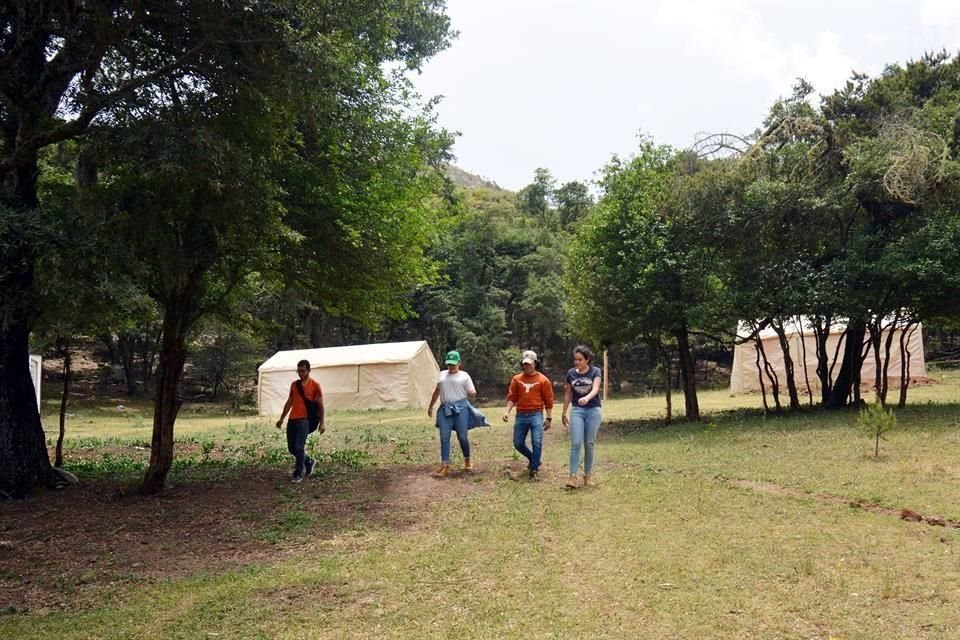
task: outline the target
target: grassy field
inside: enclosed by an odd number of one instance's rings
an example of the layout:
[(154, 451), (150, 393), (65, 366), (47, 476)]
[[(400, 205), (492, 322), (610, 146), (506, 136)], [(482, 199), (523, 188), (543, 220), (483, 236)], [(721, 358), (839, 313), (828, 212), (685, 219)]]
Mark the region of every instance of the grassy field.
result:
[[(960, 528), (960, 446), (960, 378), (954, 371), (935, 375), (937, 383), (912, 390), (910, 407), (897, 412), (898, 424), (874, 459), (872, 441), (856, 430), (854, 413), (809, 411), (793, 417), (759, 416), (759, 398), (707, 391), (700, 400), (708, 418), (699, 424), (662, 424), (662, 398), (608, 400), (597, 453), (599, 488), (563, 490), (568, 442), (560, 424), (546, 436), (543, 481), (528, 482), (510, 445), (510, 427), (499, 422), (500, 405), (485, 411), (497, 424), (470, 433), (478, 471), (436, 481), (428, 475), (437, 457), (436, 431), (422, 411), (333, 412), (328, 433), (311, 443), (325, 466), (322, 474), (294, 487), (285, 482), (289, 467), (281, 436), (266, 419), (199, 409), (185, 411), (178, 423), (178, 460), (171, 483), (215, 492), (251, 474), (263, 476), (261, 499), (274, 504), (269, 517), (251, 515), (238, 495), (236, 510), (248, 527), (235, 535), (235, 544), (258, 543), (256, 556), (228, 567), (207, 567), (158, 577), (128, 565), (122, 579), (101, 580), (80, 569), (63, 577), (64, 588), (75, 595), (59, 605), (9, 606), (0, 617), (1, 638), (799, 638), (956, 638), (960, 633)], [(68, 463), (106, 489), (135, 479), (146, 459), (151, 423), (142, 408), (103, 403), (75, 408), (69, 424)], [(900, 519), (902, 509), (945, 519), (946, 527)], [(0, 569), (0, 585), (19, 586), (31, 576)], [(0, 505), (0, 537), (16, 537), (5, 506)], [(208, 537), (212, 554), (219, 534), (197, 526), (192, 538)]]

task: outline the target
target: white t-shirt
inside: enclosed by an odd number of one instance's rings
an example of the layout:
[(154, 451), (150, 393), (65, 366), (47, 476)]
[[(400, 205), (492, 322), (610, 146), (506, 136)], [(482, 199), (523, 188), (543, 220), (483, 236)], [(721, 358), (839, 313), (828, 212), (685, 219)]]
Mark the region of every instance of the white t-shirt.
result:
[(468, 373), (461, 371), (451, 375), (448, 370), (440, 371), (438, 381), (438, 385), (440, 389), (440, 401), (444, 404), (451, 404), (467, 398), (469, 393), (475, 393), (474, 383)]

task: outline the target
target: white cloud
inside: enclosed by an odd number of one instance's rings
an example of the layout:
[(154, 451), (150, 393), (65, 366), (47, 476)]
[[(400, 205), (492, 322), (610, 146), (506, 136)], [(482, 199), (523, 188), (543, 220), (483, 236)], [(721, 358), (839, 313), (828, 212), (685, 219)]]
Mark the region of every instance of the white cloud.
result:
[(588, 177), (615, 153), (625, 154), (635, 149), (638, 130), (651, 134), (657, 142), (680, 146), (688, 145), (700, 131), (746, 133), (759, 125), (773, 101), (789, 94), (798, 77), (806, 78), (822, 95), (842, 86), (853, 70), (875, 76), (887, 65), (917, 58), (927, 51), (960, 51), (960, 0), (882, 0), (869, 5), (860, 0), (455, 0), (448, 0), (449, 14), (461, 35), (449, 49), (430, 62), (416, 82), (426, 95), (447, 95), (438, 110), (444, 126), (464, 132), (455, 147), (463, 167), (486, 175), (512, 189), (528, 184), (536, 167), (547, 167), (562, 181)]
[[(715, 64), (719, 63), (731, 72), (748, 81), (761, 81), (766, 85), (771, 99), (788, 94), (799, 77), (806, 78), (820, 93), (828, 93), (842, 85), (858, 65), (856, 59), (844, 51), (840, 36), (830, 31), (822, 31), (810, 39), (801, 39), (800, 33), (793, 39), (785, 39), (782, 34), (791, 32), (784, 24), (766, 24), (757, 7), (739, 0), (725, 3), (704, 2), (700, 0), (669, 0), (660, 5), (658, 15), (660, 26), (672, 30), (682, 46), (691, 52)], [(790, 21), (791, 14), (784, 11), (779, 20)]]
[(794, 77), (804, 77), (821, 93), (830, 93), (833, 89), (841, 87), (854, 71), (865, 71), (857, 68), (857, 61), (841, 49), (841, 37), (831, 32), (822, 32), (817, 36), (815, 48), (812, 52), (802, 45), (794, 45), (790, 59), (790, 67), (787, 71)]
[(922, 0), (920, 8), (920, 19), (924, 27), (956, 27), (960, 26), (960, 4), (954, 0)]

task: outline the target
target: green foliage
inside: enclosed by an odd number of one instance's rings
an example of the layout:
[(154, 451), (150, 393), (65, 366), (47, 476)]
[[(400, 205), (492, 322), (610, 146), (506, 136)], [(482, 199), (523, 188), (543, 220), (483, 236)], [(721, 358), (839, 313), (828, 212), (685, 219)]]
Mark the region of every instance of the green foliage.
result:
[(897, 424), (897, 420), (893, 410), (882, 406), (880, 403), (868, 405), (859, 411), (857, 419), (857, 427), (863, 434), (875, 440), (875, 447), (874, 458), (879, 457), (879, 442), (881, 439), (886, 440), (884, 435), (895, 428)]
[(244, 402), (241, 392), (255, 380), (256, 369), (262, 358), (264, 350), (262, 341), (250, 333), (219, 323), (213, 323), (208, 331), (203, 332), (195, 341), (192, 360), (194, 374), (210, 393), (213, 398), (217, 398), (220, 391), (225, 391), (232, 396), (235, 406), (239, 406)]
[[(434, 270), (423, 251), (433, 235), (434, 194), (450, 136), (436, 128), (430, 106), (415, 95), (405, 75), (449, 43), (450, 27), (442, 1), (389, 0), (371, 9), (366, 2), (338, 3), (335, 13), (312, 2), (285, 0), (279, 3), (194, 1), (157, 18), (156, 12), (101, 6), (45, 5), (22, 1), (3, 15), (5, 65), (0, 74), (0, 93), (13, 97), (0, 111), (4, 132), (0, 144), (3, 173), (0, 210), (16, 213), (0, 220), (14, 232), (4, 235), (0, 298), (16, 302), (3, 308), (6, 339), (26, 348), (28, 326), (38, 308), (33, 287), (35, 262), (46, 246), (39, 238), (49, 230), (78, 228), (63, 214), (44, 219), (38, 196), (62, 192), (66, 173), (37, 166), (42, 147), (86, 134), (95, 160), (80, 173), (86, 197), (84, 225), (113, 272), (127, 276), (162, 306), (167, 336), (159, 371), (168, 376), (159, 393), (169, 395), (183, 370), (183, 343), (196, 320), (215, 311), (226, 313), (249, 294), (249, 274), (281, 272), (300, 283), (319, 304), (373, 326), (382, 316), (401, 317), (410, 311), (404, 291), (431, 278)], [(0, 471), (14, 467), (6, 462), (26, 454), (28, 475), (39, 477), (45, 465), (41, 450), (15, 451), (10, 443), (22, 441), (4, 435)], [(40, 428), (37, 420), (15, 419), (6, 408), (0, 415), (0, 431)], [(158, 396), (159, 422), (172, 429), (176, 399)], [(51, 178), (46, 192), (37, 189), (36, 176)], [(23, 400), (4, 396), (0, 407), (15, 407)], [(4, 487), (33, 480), (3, 478)]]
[(533, 183), (523, 188), (517, 195), (517, 208), (519, 212), (533, 218), (537, 223), (548, 226), (554, 226), (557, 221), (551, 206), (555, 193), (555, 180), (548, 169), (544, 168), (536, 169)]

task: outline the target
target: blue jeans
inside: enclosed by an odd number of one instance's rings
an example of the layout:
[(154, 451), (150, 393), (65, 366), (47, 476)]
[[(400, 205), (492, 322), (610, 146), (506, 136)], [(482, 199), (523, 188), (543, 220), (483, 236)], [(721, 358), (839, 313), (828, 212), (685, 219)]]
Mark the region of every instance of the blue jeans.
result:
[(459, 412), (455, 413), (445, 411), (446, 405), (441, 404), (438, 409), (436, 419), (440, 434), (441, 464), (449, 464), (451, 451), (451, 435), (455, 431), (464, 458), (470, 458), (470, 446), (468, 438), (469, 412), (468, 404), (465, 400), (455, 404)]
[[(543, 427), (544, 423), (543, 414), (539, 412), (526, 412), (524, 413), (517, 413), (514, 425), (514, 437), (513, 441), (514, 447), (518, 452), (529, 460), (529, 470), (535, 471), (540, 469), (544, 431)], [(531, 437), (532, 450), (526, 446), (526, 437), (529, 432)]]
[(306, 461), (312, 459), (307, 456), (305, 450), (305, 446), (309, 432), (309, 423), (307, 418), (292, 420), (288, 420), (286, 432), (287, 437), (288, 451), (294, 456), (295, 460), (294, 477), (302, 477), (304, 472)]
[(585, 445), (584, 456), (584, 473), (588, 475), (592, 472), (594, 457), (595, 440), (601, 424), (602, 416), (600, 407), (593, 407), (587, 408), (574, 406), (571, 410), (569, 422), (570, 438), (570, 475), (576, 474), (580, 459), (580, 448)]

